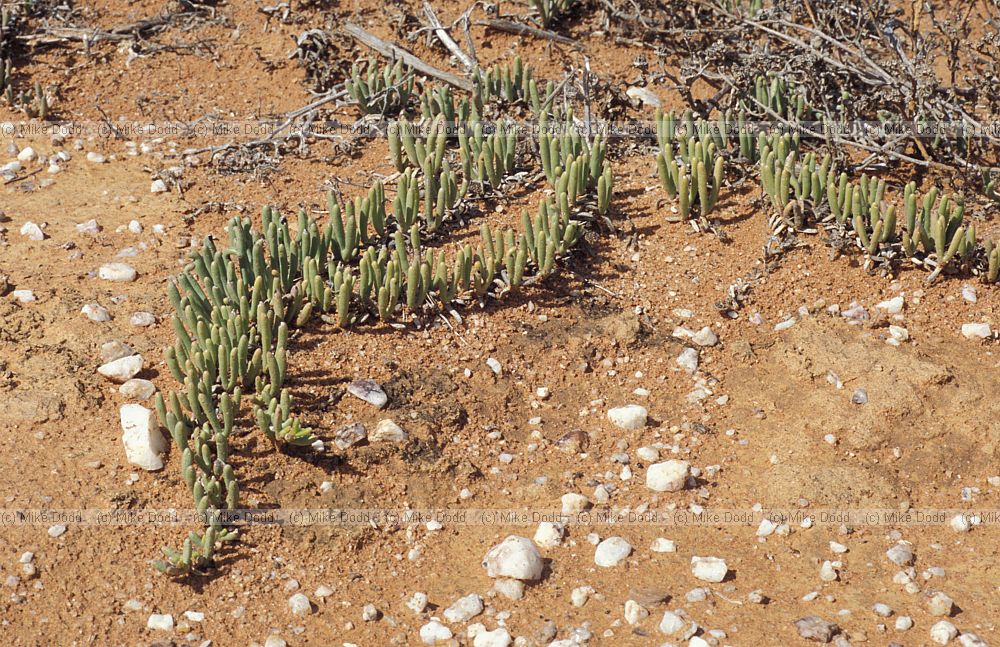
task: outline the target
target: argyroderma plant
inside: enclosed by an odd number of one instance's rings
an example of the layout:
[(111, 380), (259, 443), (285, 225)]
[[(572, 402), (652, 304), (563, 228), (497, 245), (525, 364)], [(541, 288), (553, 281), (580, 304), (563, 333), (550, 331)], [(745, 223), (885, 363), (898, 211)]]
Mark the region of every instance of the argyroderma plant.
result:
[[(604, 142), (570, 135), (547, 143), (547, 168), (556, 196), (542, 200), (535, 218), (523, 215), (521, 232), (509, 227), (496, 231), (483, 223), (478, 244), (464, 244), (450, 253), (424, 245), (422, 238), (440, 239), (446, 230), (444, 224), (461, 204), (470, 182), (484, 182), (497, 191), (517, 164), (515, 133), (502, 129), (487, 136), (477, 128), (479, 112), (467, 98), (456, 107), (450, 91), (427, 91), (422, 102), (426, 116), (420, 133), (402, 124), (389, 132), (390, 157), (399, 171), (391, 204), (382, 181), (375, 181), (365, 194), (342, 201), (328, 193), (325, 223), (300, 209), (294, 225), (269, 206), (262, 210), (259, 231), (247, 218), (233, 218), (227, 226), (225, 247), (208, 237), (167, 291), (175, 311), (172, 322), (176, 340), (164, 356), (171, 373), (181, 386), (176, 391), (157, 396), (156, 410), (181, 455), (181, 471), (197, 509), (204, 514), (206, 532), (188, 536), (179, 550), (167, 548), (155, 567), (176, 576), (208, 569), (221, 547), (239, 537), (225, 522), (225, 512), (239, 508), (239, 486), (231, 461), (234, 424), (239, 424), (243, 395), (249, 397), (257, 431), (278, 451), (315, 444), (318, 438), (295, 414), (288, 379), (289, 336), (293, 327), (305, 325), (315, 313), (336, 313), (328, 320), (345, 329), (363, 322), (419, 319), (426, 313), (495, 296), (554, 273), (557, 261), (581, 239), (590, 204), (603, 214), (609, 209), (614, 181)], [(363, 110), (380, 100), (378, 87), (398, 86), (409, 74), (398, 66), (372, 75), (370, 66), (355, 71), (354, 87)], [(445, 128), (452, 114), (474, 126), (458, 144), (463, 166), (453, 173)], [(504, 96), (515, 96), (514, 81), (523, 89), (531, 74), (522, 69), (486, 75)]]
[[(705, 122), (693, 123), (689, 112), (684, 118), (684, 132), (699, 133), (698, 137), (693, 135), (685, 137), (672, 113), (666, 114), (656, 111), (657, 137), (661, 149), (656, 158), (657, 172), (662, 186), (670, 198), (678, 198), (680, 215), (685, 219), (692, 218), (692, 207), (697, 206), (699, 216), (706, 217), (715, 209), (724, 178), (724, 158), (718, 151), (717, 144)], [(676, 155), (674, 149), (676, 143), (677, 149)]]
[(550, 24), (562, 14), (566, 12), (574, 2), (574, 0), (531, 0), (543, 26), (547, 26)]
[(345, 82), (345, 87), (349, 95), (365, 114), (396, 114), (405, 108), (413, 93), (414, 83), (412, 70), (404, 66), (401, 60), (392, 65), (383, 65), (374, 59), (370, 58), (365, 61), (353, 65), (350, 79)]

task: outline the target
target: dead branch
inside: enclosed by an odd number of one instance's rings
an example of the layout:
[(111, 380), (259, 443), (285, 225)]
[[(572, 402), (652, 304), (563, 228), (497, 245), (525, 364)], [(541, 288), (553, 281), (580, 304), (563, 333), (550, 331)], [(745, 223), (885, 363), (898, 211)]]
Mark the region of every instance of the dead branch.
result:
[(476, 24), (495, 30), (518, 35), (526, 35), (544, 39), (578, 49), (584, 49), (582, 44), (575, 40), (547, 30), (543, 30), (506, 19), (495, 18), (477, 22)]
[(394, 44), (377, 37), (359, 26), (351, 22), (345, 22), (342, 28), (345, 32), (363, 44), (389, 59), (401, 59), (405, 64), (426, 75), (440, 80), (460, 89), (471, 92), (473, 88), (473, 84), (469, 79), (455, 75), (432, 66), (406, 50)]
[(113, 28), (107, 31), (94, 28), (60, 27), (42, 27), (39, 31), (29, 34), (21, 34), (16, 37), (19, 42), (34, 46), (54, 45), (69, 42), (82, 42), (88, 45), (101, 42), (118, 42), (135, 39), (151, 32), (158, 31), (170, 24), (177, 18), (179, 14), (166, 14), (156, 16)]
[(326, 95), (300, 108), (286, 114), (283, 122), (265, 137), (246, 142), (231, 142), (218, 146), (208, 146), (195, 149), (183, 150), (182, 155), (195, 155), (207, 152), (214, 158), (218, 153), (241, 147), (275, 146), (291, 138), (304, 139), (303, 128), (292, 132), (282, 137), (278, 137), (283, 133), (294, 123), (299, 119), (305, 117), (307, 122), (311, 124), (312, 120), (312, 114), (317, 108), (346, 96), (346, 90), (341, 90)]
[(432, 6), (425, 0), (424, 0), (423, 5), (424, 12), (435, 34), (444, 46), (470, 71), (474, 69), (475, 63), (470, 56), (465, 53), (451, 37), (438, 18)]

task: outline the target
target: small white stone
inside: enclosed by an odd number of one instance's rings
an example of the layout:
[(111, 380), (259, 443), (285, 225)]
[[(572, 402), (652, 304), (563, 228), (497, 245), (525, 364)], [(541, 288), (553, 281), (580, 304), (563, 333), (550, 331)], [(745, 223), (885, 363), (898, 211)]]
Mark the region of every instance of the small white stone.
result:
[(962, 533), (968, 532), (971, 527), (967, 517), (963, 514), (957, 514), (950, 520), (949, 524), (954, 531)]
[(45, 239), (45, 235), (41, 227), (32, 221), (27, 221), (20, 227), (20, 234), (32, 241), (41, 241)]
[(578, 514), (588, 508), (590, 503), (586, 496), (576, 493), (566, 493), (561, 498), (562, 514), (567, 515), (573, 515)]
[(621, 537), (614, 536), (604, 540), (596, 547), (594, 560), (597, 565), (603, 567), (613, 567), (617, 565), (629, 556), (632, 551), (632, 547), (628, 541)]
[(362, 610), (362, 620), (365, 622), (373, 622), (378, 620), (381, 614), (377, 608), (372, 604), (365, 604)]
[(99, 233), (101, 229), (100, 225), (97, 223), (96, 219), (91, 219), (89, 220), (75, 225), (77, 232), (91, 235)]
[(31, 162), (37, 159), (38, 155), (32, 147), (28, 146), (20, 150), (17, 156), (17, 160), (24, 162)]
[(47, 533), (51, 538), (58, 538), (66, 532), (66, 526), (61, 524), (56, 524), (48, 528)]
[(379, 441), (400, 443), (405, 442), (408, 438), (407, 432), (391, 419), (383, 419), (377, 425), (373, 433), (369, 434), (368, 438), (370, 442), (379, 442)]
[(482, 599), (479, 595), (472, 593), (457, 600), (443, 612), (444, 618), (451, 623), (464, 623), (483, 612), (484, 607)]
[(123, 431), (122, 440), (128, 462), (148, 471), (162, 470), (163, 464), (161, 454), (167, 450), (167, 444), (160, 430), (153, 411), (138, 404), (126, 404), (121, 407), (120, 414), (120, 421)]
[(132, 348), (118, 340), (112, 340), (102, 344), (100, 348), (100, 355), (103, 363), (108, 363), (123, 358), (132, 356), (136, 354)]
[(419, 635), (422, 643), (428, 645), (433, 645), (448, 641), (454, 636), (450, 629), (439, 622), (434, 620), (422, 626), (419, 631)]
[(908, 616), (901, 616), (896, 619), (895, 624), (895, 629), (898, 631), (906, 631), (913, 627), (913, 620)]
[(928, 597), (927, 602), (928, 612), (934, 616), (949, 616), (953, 613), (954, 602), (951, 597), (942, 591), (935, 591)]
[(105, 155), (92, 151), (87, 153), (86, 157), (87, 161), (94, 163), (101, 164), (105, 163), (107, 161)]
[(660, 632), (666, 635), (671, 636), (681, 631), (685, 626), (686, 622), (681, 616), (674, 612), (670, 611), (665, 611), (658, 628)]
[(347, 392), (361, 400), (366, 402), (379, 409), (385, 407), (388, 401), (388, 398), (381, 386), (373, 380), (369, 379), (351, 381), (347, 387)]
[(780, 332), (788, 329), (792, 327), (796, 324), (796, 320), (794, 318), (790, 318), (780, 322), (773, 327), (776, 332)]
[(656, 462), (659, 458), (659, 452), (655, 447), (644, 446), (637, 449), (636, 452), (637, 456), (642, 460), (648, 462)]
[(902, 312), (904, 307), (904, 300), (902, 296), (898, 296), (891, 299), (876, 304), (875, 308), (884, 312), (887, 314), (892, 315), (898, 314)]
[(551, 393), (549, 388), (544, 386), (536, 388), (536, 396), (542, 400), (546, 400), (550, 397)]
[(486, 361), (487, 365), (495, 375), (500, 376), (502, 373), (502, 367), (499, 361), (493, 357), (489, 357)]
[(893, 609), (886, 604), (882, 603), (875, 603), (872, 608), (873, 613), (880, 617), (890, 617), (893, 613)]
[(147, 628), (152, 630), (167, 631), (172, 631), (174, 628), (174, 621), (171, 614), (152, 614), (148, 617), (147, 624)]
[(415, 614), (421, 614), (426, 609), (428, 602), (428, 597), (426, 593), (420, 592), (415, 592), (406, 603), (407, 608)]
[(473, 647), (508, 647), (511, 643), (511, 637), (509, 632), (505, 627), (500, 627), (491, 631), (481, 631), (474, 636), (473, 641)]
[(699, 356), (697, 350), (689, 347), (683, 350), (675, 360), (678, 365), (689, 373), (696, 373), (699, 363)]
[(12, 291), (12, 297), (20, 303), (25, 304), (36, 301), (36, 298), (32, 290), (24, 289), (21, 289)]
[(536, 544), (543, 547), (556, 547), (561, 544), (563, 536), (563, 528), (561, 524), (546, 521), (540, 523), (535, 533), (533, 538)]
[(899, 566), (909, 566), (913, 564), (915, 557), (908, 545), (901, 542), (899, 542), (887, 550), (886, 555), (890, 561)]
[(156, 179), (151, 182), (150, 189), (150, 193), (155, 194), (164, 193), (168, 191), (168, 187), (164, 181), (160, 179)]
[(135, 312), (130, 317), (130, 324), (137, 327), (148, 327), (156, 324), (156, 317), (152, 313), (146, 312)]
[(724, 560), (716, 557), (706, 557), (692, 556), (691, 560), (692, 574), (698, 579), (709, 582), (718, 583), (724, 580), (728, 572), (728, 566)]
[(153, 396), (156, 391), (155, 385), (151, 381), (143, 379), (134, 378), (127, 381), (119, 387), (119, 392), (126, 397), (137, 400), (145, 400)]
[(933, 625), (930, 629), (930, 636), (931, 640), (940, 645), (946, 645), (958, 635), (958, 631), (954, 624), (948, 621), (942, 620)]
[(279, 636), (275, 635), (271, 635), (266, 638), (264, 643), (264, 647), (287, 647), (286, 641)]
[(143, 230), (142, 224), (138, 220), (133, 219), (128, 223), (127, 228), (130, 233), (137, 235), (141, 234)]
[(142, 356), (137, 354), (113, 360), (102, 365), (96, 370), (103, 376), (119, 384), (123, 383), (137, 375), (143, 369), (143, 360)]
[(992, 334), (991, 326), (987, 323), (967, 323), (962, 325), (961, 330), (961, 334), (968, 339), (984, 339), (989, 338)]
[(907, 328), (896, 325), (889, 325), (889, 331), (891, 338), (899, 342), (903, 342), (909, 340), (909, 333)]
[(302, 593), (296, 593), (288, 598), (288, 604), (291, 611), (294, 615), (307, 615), (312, 613), (312, 606), (310, 601), (306, 595)]
[(833, 562), (827, 560), (822, 563), (820, 570), (820, 579), (826, 582), (832, 582), (837, 580), (839, 576)]
[(958, 641), (961, 647), (988, 647), (988, 644), (981, 637), (974, 633), (970, 632), (962, 633), (958, 638)]
[(652, 552), (661, 553), (672, 553), (676, 552), (676, 546), (675, 541), (664, 538), (655, 538), (651, 544), (650, 549)]
[(964, 285), (961, 290), (961, 294), (963, 299), (968, 302), (973, 304), (977, 302), (977, 296), (976, 287), (969, 285)]
[(533, 542), (527, 538), (511, 535), (488, 551), (482, 564), (487, 571), (487, 576), (495, 578), (503, 577), (529, 581), (541, 580), (544, 565), (537, 548)]
[(80, 312), (93, 322), (105, 322), (112, 319), (108, 310), (99, 304), (95, 303), (89, 303), (84, 305)]
[(662, 492), (674, 492), (682, 490), (685, 486), (691, 465), (686, 461), (671, 459), (667, 461), (650, 465), (646, 474), (646, 486), (653, 491)]
[(774, 533), (779, 524), (770, 519), (765, 518), (761, 520), (756, 533), (757, 537), (767, 537)]
[(184, 611), (184, 615), (186, 619), (192, 622), (202, 622), (205, 618), (205, 614), (201, 612), (191, 611), (193, 610)]
[(135, 280), (137, 276), (136, 270), (128, 264), (122, 263), (109, 263), (103, 265), (99, 268), (98, 275), (100, 279), (116, 282), (130, 282)]
[(717, 335), (710, 327), (705, 326), (691, 337), (692, 341), (699, 346), (708, 347), (715, 346), (719, 340)]
[(323, 599), (331, 596), (334, 592), (331, 588), (325, 585), (319, 585), (314, 592), (314, 596), (318, 598)]
[(836, 554), (843, 554), (848, 552), (848, 548), (844, 545), (834, 541), (830, 541), (829, 546), (831, 551)]
[(649, 616), (649, 611), (643, 606), (635, 601), (630, 599), (625, 602), (624, 609), (624, 617), (627, 623), (631, 625), (636, 625), (640, 623)]
[(520, 600), (524, 597), (524, 582), (516, 579), (506, 578), (500, 578), (495, 580), (493, 590), (502, 597), (515, 601)]
[(627, 96), (638, 101), (647, 106), (657, 108), (661, 107), (662, 103), (659, 97), (653, 92), (645, 87), (635, 86), (630, 86), (626, 91)]
[(590, 586), (581, 586), (573, 589), (570, 596), (571, 600), (571, 604), (575, 607), (579, 608), (584, 606), (588, 600), (590, 596), (594, 594), (595, 590)]
[(615, 425), (620, 428), (628, 430), (639, 430), (646, 426), (648, 414), (646, 408), (635, 404), (630, 404), (625, 406), (613, 408), (608, 411), (607, 415), (610, 421)]

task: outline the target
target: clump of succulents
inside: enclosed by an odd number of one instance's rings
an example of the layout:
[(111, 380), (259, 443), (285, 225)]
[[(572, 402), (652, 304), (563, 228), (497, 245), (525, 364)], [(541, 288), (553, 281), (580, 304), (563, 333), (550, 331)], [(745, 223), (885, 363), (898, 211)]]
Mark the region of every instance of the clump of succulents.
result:
[(932, 281), (953, 261), (969, 261), (976, 250), (976, 230), (973, 224), (964, 225), (964, 199), (953, 196), (941, 196), (938, 202), (939, 193), (936, 187), (931, 188), (921, 201), (917, 199), (915, 182), (911, 182), (904, 189), (905, 232), (903, 236), (903, 249), (910, 258), (916, 256), (919, 248), (926, 255), (933, 255), (932, 272), (927, 281)]
[[(315, 444), (316, 436), (293, 412), (294, 401), (286, 384), (290, 328), (305, 325), (315, 313), (333, 313), (341, 329), (371, 318), (388, 321), (494, 295), (547, 276), (582, 237), (586, 217), (579, 207), (585, 200), (603, 214), (610, 208), (614, 178), (603, 141), (570, 134), (544, 139), (542, 166), (556, 191), (540, 203), (536, 217), (522, 216), (521, 232), (511, 227), (496, 231), (483, 223), (478, 244), (464, 244), (451, 255), (424, 245), (421, 238), (441, 236), (443, 223), (465, 197), (469, 182), (480, 182), (498, 190), (516, 165), (516, 139), (512, 130), (483, 133), (474, 104), (465, 99), (456, 107), (449, 90), (424, 93), (426, 135), (404, 125), (390, 131), (390, 155), (400, 172), (390, 206), (382, 182), (374, 182), (366, 194), (342, 202), (328, 193), (326, 223), (300, 210), (294, 225), (270, 206), (262, 209), (259, 231), (249, 218), (233, 218), (227, 225), (225, 245), (208, 237), (168, 288), (175, 341), (165, 352), (166, 364), (181, 388), (156, 398), (156, 412), (180, 453), (182, 476), (205, 520), (205, 533), (190, 533), (179, 550), (167, 548), (154, 566), (172, 576), (209, 569), (219, 549), (239, 536), (225, 521), (225, 513), (239, 507), (239, 486), (231, 461), (231, 439), (245, 393), (250, 398), (257, 429), (278, 450)], [(404, 86), (408, 74), (399, 65), (373, 73), (373, 65), (355, 71), (351, 93), (360, 104), (370, 107), (387, 96), (377, 88)], [(461, 172), (452, 172), (447, 153), (447, 122), (454, 117), (472, 120), (473, 129), (460, 133)], [(506, 80), (506, 72), (497, 72), (498, 88), (506, 96), (515, 79), (522, 87), (531, 74), (521, 69)]]
[(465, 127), (459, 130), (460, 151), (464, 175), (470, 181), (498, 189), (503, 179), (514, 172), (516, 164), (517, 142), (514, 126), (508, 126), (500, 122), (491, 134), (485, 134), (482, 124), (475, 123), (470, 132)]
[[(656, 158), (657, 172), (661, 185), (671, 199), (677, 199), (679, 211), (685, 220), (695, 216), (706, 217), (715, 209), (724, 180), (725, 160), (718, 147), (726, 143), (718, 129), (711, 128), (705, 121), (694, 122), (689, 111), (682, 117), (681, 128), (674, 113), (664, 113), (658, 110), (656, 115), (657, 135), (660, 151)], [(692, 211), (697, 206), (697, 212)]]
[(344, 83), (348, 95), (355, 101), (363, 113), (387, 115), (397, 114), (406, 107), (414, 91), (414, 76), (412, 70), (404, 66), (401, 59), (393, 64), (381, 64), (372, 57), (362, 62), (353, 64), (350, 78)]
[(573, 5), (575, 0), (531, 0), (537, 14), (543, 26), (548, 26), (566, 12)]
[(804, 94), (793, 87), (781, 76), (774, 74), (756, 77), (753, 89), (746, 99), (741, 100), (741, 107), (749, 114), (770, 116), (775, 115), (793, 124), (813, 114)]
[(524, 65), (520, 56), (516, 56), (512, 64), (497, 64), (484, 71), (476, 70), (474, 77), (474, 94), (480, 107), (483, 103), (495, 98), (500, 99), (508, 104), (518, 101), (527, 101), (533, 106), (536, 112), (540, 111), (541, 104), (538, 86), (534, 78), (531, 68)]
[(571, 113), (552, 130), (547, 117), (543, 114), (539, 123), (539, 150), (543, 173), (555, 191), (556, 205), (561, 211), (567, 211), (575, 205), (580, 197), (591, 192), (596, 192), (598, 214), (606, 214), (613, 190), (613, 175), (609, 164), (606, 160), (607, 144), (599, 134), (590, 140), (576, 126)]

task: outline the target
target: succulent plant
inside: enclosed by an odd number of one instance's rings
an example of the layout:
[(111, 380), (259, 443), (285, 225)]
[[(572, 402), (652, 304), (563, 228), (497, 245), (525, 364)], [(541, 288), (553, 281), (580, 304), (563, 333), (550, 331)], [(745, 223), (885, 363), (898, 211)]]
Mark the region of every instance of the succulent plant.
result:
[(10, 87), (12, 82), (11, 78), (12, 68), (11, 60), (0, 58), (0, 94), (5, 93), (8, 87)]
[(996, 283), (1000, 277), (1000, 247), (991, 239), (986, 239), (983, 246), (986, 263), (986, 278), (989, 283)]
[(471, 133), (465, 128), (461, 128), (458, 133), (464, 177), (471, 181), (498, 189), (503, 179), (514, 171), (516, 162), (516, 134), (513, 127), (498, 123), (493, 133), (485, 136), (482, 125), (478, 123), (472, 127)]
[(384, 115), (397, 114), (404, 109), (413, 93), (414, 81), (412, 70), (404, 66), (401, 59), (392, 65), (382, 65), (372, 57), (365, 61), (353, 64), (350, 78), (344, 83), (348, 94), (365, 114), (379, 114)]
[(575, 0), (531, 0), (533, 6), (543, 26), (548, 26), (562, 14), (564, 14), (573, 4)]
[(741, 101), (741, 108), (750, 114), (767, 114), (769, 110), (789, 122), (796, 123), (804, 118), (812, 116), (812, 111), (803, 93), (797, 91), (782, 77), (776, 74), (756, 77), (754, 86), (747, 99)]
[(956, 258), (967, 262), (976, 250), (976, 230), (974, 224), (964, 225), (964, 201), (961, 197), (945, 196), (938, 201), (939, 193), (936, 187), (932, 187), (920, 202), (917, 198), (915, 182), (910, 182), (904, 189), (905, 230), (902, 241), (903, 250), (911, 257), (917, 255), (918, 247), (923, 249), (924, 254), (934, 256), (934, 268), (927, 282), (933, 281)]
[[(336, 313), (335, 323), (345, 329), (371, 316), (386, 321), (495, 295), (554, 273), (557, 261), (579, 243), (592, 206), (601, 215), (610, 208), (615, 182), (602, 138), (587, 139), (571, 129), (545, 139), (543, 166), (555, 192), (541, 201), (536, 217), (522, 217), (522, 230), (481, 228), (479, 243), (461, 245), (453, 253), (423, 244), (422, 237), (438, 239), (465, 196), (470, 180), (498, 189), (517, 163), (515, 134), (505, 125), (487, 135), (478, 124), (478, 107), (465, 99), (456, 107), (450, 91), (424, 92), (425, 121), (420, 132), (404, 123), (390, 130), (390, 155), (400, 172), (391, 209), (387, 211), (384, 185), (375, 181), (366, 194), (342, 202), (328, 193), (325, 223), (301, 210), (292, 222), (270, 207), (262, 208), (259, 230), (249, 218), (232, 218), (227, 225), (225, 244), (208, 236), (168, 288), (175, 342), (165, 351), (165, 363), (181, 387), (156, 398), (156, 411), (181, 456), (181, 473), (197, 509), (205, 515), (207, 532), (188, 537), (181, 550), (166, 549), (156, 568), (177, 576), (209, 568), (219, 546), (238, 537), (218, 523), (225, 512), (239, 506), (239, 485), (231, 461), (230, 438), (239, 416), (243, 394), (248, 394), (258, 428), (277, 449), (312, 444), (317, 438), (294, 414), (287, 379), (290, 328), (305, 325), (315, 313)], [(523, 90), (537, 87), (517, 60), (512, 67), (491, 69), (484, 77), (485, 95), (524, 98)], [(462, 169), (453, 173), (447, 152), (448, 122), (457, 110), (459, 120), (471, 119), (471, 129), (458, 131)], [(354, 84), (398, 83), (399, 66), (386, 77), (357, 72)], [(545, 103), (536, 102), (543, 120), (550, 116)], [(572, 125), (571, 113), (559, 118)]]
[(526, 100), (538, 111), (541, 105), (537, 83), (534, 79), (532, 69), (525, 66), (520, 56), (516, 56), (511, 64), (497, 64), (489, 68), (484, 72), (477, 69), (472, 77), (475, 85), (474, 93), (479, 100), (479, 105), (494, 98), (498, 98), (509, 104), (518, 101)]
[(167, 574), (176, 576), (203, 572), (212, 566), (216, 550), (219, 545), (234, 541), (237, 537), (237, 531), (230, 529), (226, 529), (211, 525), (203, 534), (190, 533), (183, 543), (182, 549), (178, 551), (166, 547), (162, 549), (165, 559), (152, 561), (152, 565), (158, 570)]

